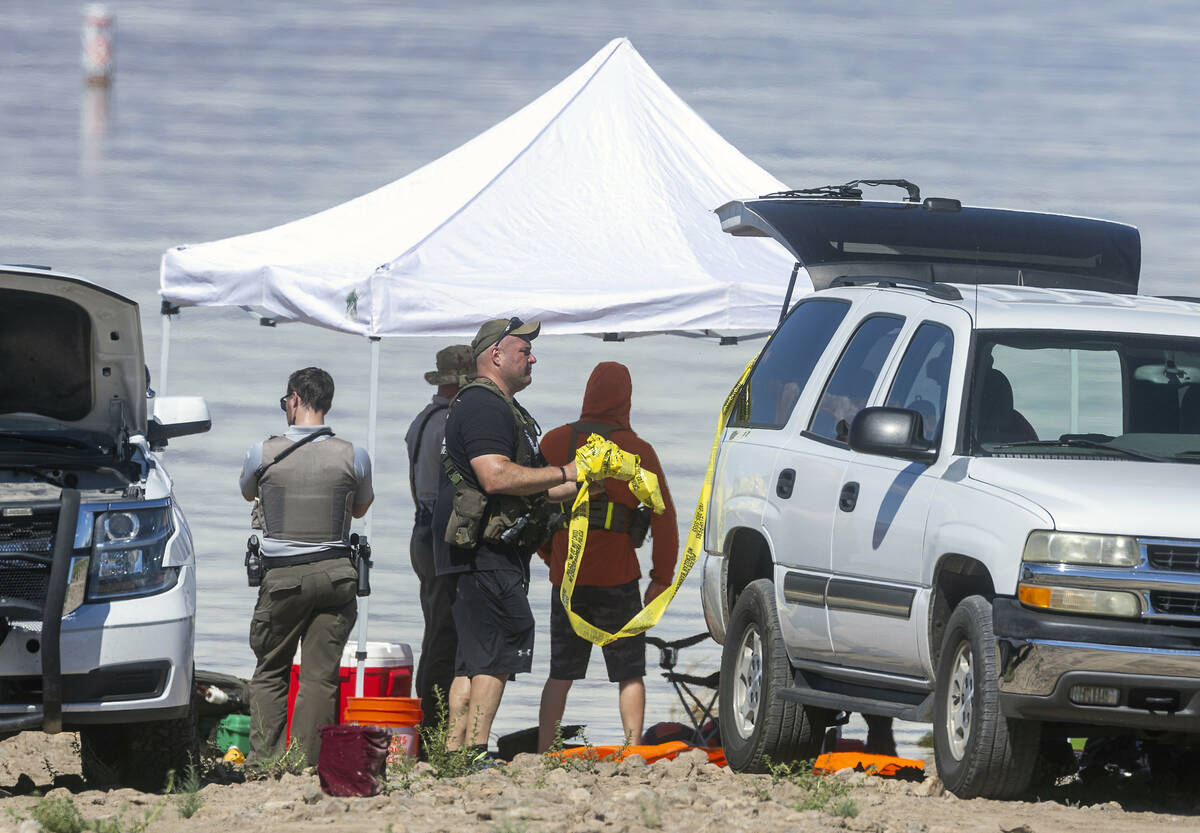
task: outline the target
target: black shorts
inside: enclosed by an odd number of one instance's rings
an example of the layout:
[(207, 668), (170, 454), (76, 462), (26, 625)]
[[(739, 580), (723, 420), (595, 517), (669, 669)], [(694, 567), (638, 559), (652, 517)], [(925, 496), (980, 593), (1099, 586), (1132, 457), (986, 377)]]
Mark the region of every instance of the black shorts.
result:
[(527, 597), (527, 586), (522, 573), (515, 570), (485, 570), (462, 573), (457, 585), (457, 595), (452, 611), (458, 642), (455, 664), (455, 675), (471, 677), (483, 674), (507, 679), (518, 673), (527, 673), (531, 670), (534, 639), (534, 621)]
[[(642, 609), (638, 580), (626, 584), (613, 587), (576, 586), (572, 599), (572, 610), (588, 622), (614, 634)], [(593, 644), (575, 633), (559, 597), (559, 587), (552, 587), (551, 606), (551, 649), (550, 678), (562, 680), (585, 679)], [(618, 682), (645, 676), (645, 633), (618, 639), (602, 647), (610, 682)]]

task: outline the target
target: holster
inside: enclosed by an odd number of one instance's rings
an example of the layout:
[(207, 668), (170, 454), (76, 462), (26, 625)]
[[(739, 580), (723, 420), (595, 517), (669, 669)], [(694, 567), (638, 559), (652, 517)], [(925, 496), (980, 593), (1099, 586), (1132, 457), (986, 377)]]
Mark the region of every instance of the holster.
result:
[(356, 533), (351, 535), (351, 561), (357, 571), (357, 596), (362, 597), (371, 595), (369, 573), (372, 565), (371, 556), (371, 549), (366, 537)]
[(247, 549), (244, 562), (247, 573), (248, 587), (260, 587), (265, 570), (260, 551), (260, 543), (257, 535), (250, 535), (247, 542)]

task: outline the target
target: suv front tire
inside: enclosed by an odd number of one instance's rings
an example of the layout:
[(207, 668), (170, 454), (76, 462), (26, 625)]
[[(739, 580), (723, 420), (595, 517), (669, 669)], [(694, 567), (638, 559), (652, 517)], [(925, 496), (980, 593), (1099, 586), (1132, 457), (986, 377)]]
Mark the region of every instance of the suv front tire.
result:
[(998, 659), (992, 625), (992, 604), (977, 594), (966, 598), (955, 609), (946, 626), (936, 674), (934, 737), (938, 775), (948, 789), (960, 798), (979, 797), (1005, 799), (1018, 796), (1029, 786), (1039, 754), (1040, 723), (1005, 718), (1000, 712), (998, 692)]

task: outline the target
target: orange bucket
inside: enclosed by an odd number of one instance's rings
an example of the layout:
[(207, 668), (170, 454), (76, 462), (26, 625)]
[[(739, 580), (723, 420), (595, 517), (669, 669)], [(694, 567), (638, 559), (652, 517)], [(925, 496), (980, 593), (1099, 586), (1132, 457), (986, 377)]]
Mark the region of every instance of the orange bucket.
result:
[(396, 762), (401, 756), (415, 758), (418, 750), (418, 726), (423, 718), (419, 698), (393, 697), (349, 697), (347, 701), (342, 723), (352, 725), (373, 725), (385, 727), (392, 731), (387, 758), (388, 763)]

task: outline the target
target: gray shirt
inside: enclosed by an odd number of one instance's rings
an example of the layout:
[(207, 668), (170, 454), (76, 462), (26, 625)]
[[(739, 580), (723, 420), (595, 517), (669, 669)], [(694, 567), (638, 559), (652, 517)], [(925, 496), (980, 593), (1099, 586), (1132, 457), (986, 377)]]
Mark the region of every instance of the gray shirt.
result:
[(410, 472), (415, 492), (415, 499), (420, 507), (431, 513), (438, 492), (441, 473), (441, 453), (450, 399), (434, 393), (431, 403), (424, 408), (411, 423), (405, 438), (409, 457)]
[[(336, 541), (317, 543), (300, 542), (263, 536), (261, 542), (261, 554), (265, 557), (287, 557), (314, 554), (334, 548), (345, 548), (345, 541)], [(373, 498), (371, 463), (367, 450), (354, 446), (354, 469), (357, 482), (353, 502), (356, 507), (369, 503)], [(248, 500), (252, 500), (258, 496), (258, 481), (254, 473), (263, 462), (263, 442), (259, 441), (247, 450), (239, 480), (239, 485), (242, 495)], [(283, 435), (287, 439), (295, 442), (327, 426), (298, 426), (292, 425)], [(328, 437), (323, 436), (311, 441), (317, 443), (325, 441)]]

